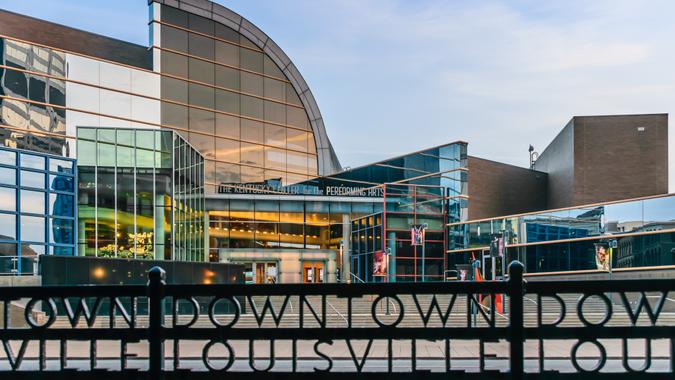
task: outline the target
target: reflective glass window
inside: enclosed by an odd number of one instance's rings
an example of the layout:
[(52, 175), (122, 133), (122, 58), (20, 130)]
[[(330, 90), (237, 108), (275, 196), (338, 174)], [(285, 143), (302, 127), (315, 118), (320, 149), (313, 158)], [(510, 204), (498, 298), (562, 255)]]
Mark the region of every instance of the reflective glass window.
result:
[(280, 149), (269, 147), (265, 147), (265, 168), (284, 171), (286, 170), (286, 151)]
[(227, 40), (238, 44), (240, 42), (239, 35), (236, 31), (224, 25), (219, 23), (215, 23), (215, 36), (221, 39)]
[[(247, 183), (252, 182), (262, 182), (264, 177), (264, 172), (262, 168), (256, 168), (245, 166), (241, 166), (241, 182)], [(242, 154), (243, 157), (243, 151)]]
[(97, 161), (99, 166), (103, 166), (114, 167), (116, 161), (115, 146), (111, 144), (100, 143), (96, 146), (98, 146), (98, 157)]
[(286, 148), (286, 127), (269, 124), (265, 124), (265, 144), (274, 146), (282, 148)]
[(241, 68), (253, 71), (259, 73), (264, 73), (263, 53), (244, 48), (240, 48), (240, 62)]
[(189, 54), (210, 60), (214, 59), (215, 48), (214, 45), (214, 40), (211, 38), (196, 34), (192, 33), (189, 33), (188, 41), (189, 50)]
[(188, 26), (188, 13), (173, 7), (163, 5), (161, 8), (161, 17), (162, 21), (168, 23), (179, 26), (187, 28)]
[(161, 28), (162, 37), (161, 38), (161, 47), (186, 53), (188, 52), (188, 32), (175, 28), (166, 25), (162, 25)]
[(288, 125), (292, 126), (306, 130), (310, 130), (309, 122), (306, 114), (304, 109), (299, 108), (291, 106), (286, 106), (286, 113), (287, 119), (286, 121)]
[(264, 132), (263, 123), (247, 119), (241, 119), (241, 139), (247, 141), (254, 142), (262, 144), (264, 140)]
[(56, 216), (69, 217), (74, 217), (73, 213), (74, 205), (74, 197), (71, 195), (56, 193), (49, 193), (49, 209), (50, 215)]
[(240, 58), (239, 47), (225, 42), (219, 41), (215, 41), (215, 60), (219, 63), (235, 67), (239, 67), (240, 63)]
[(6, 150), (0, 149), (0, 162), (1, 162), (6, 165), (16, 165), (16, 154), (17, 153)]
[(291, 84), (286, 84), (286, 102), (289, 103), (299, 106), (302, 106), (302, 103), (300, 99), (295, 90)]
[(198, 132), (202, 132), (210, 134), (214, 134), (215, 120), (215, 114), (214, 112), (193, 108), (189, 108), (189, 127), (190, 131)]
[(215, 157), (214, 148), (214, 137), (193, 133), (189, 133), (189, 140), (190, 144), (201, 153), (204, 157), (213, 158)]
[(241, 91), (247, 93), (260, 96), (263, 96), (263, 77), (260, 75), (245, 72), (241, 71)]
[(15, 188), (0, 187), (0, 210), (5, 211), (9, 211), (13, 212), (16, 211), (16, 192)]
[(264, 117), (266, 121), (282, 124), (286, 124), (286, 107), (285, 105), (269, 101), (264, 101)]
[(240, 90), (240, 74), (238, 70), (231, 68), (219, 65), (215, 65), (215, 84), (220, 87), (235, 90)]
[(236, 163), (240, 162), (240, 145), (239, 141), (232, 140), (220, 138), (216, 138), (216, 159), (229, 162)]
[(22, 170), (20, 176), (21, 174), (21, 187), (29, 187), (41, 189), (45, 189), (45, 174), (40, 172), (35, 172), (26, 170)]
[(92, 166), (96, 165), (96, 144), (93, 142), (82, 140), (78, 140), (77, 144), (77, 156), (79, 165), (84, 166)]
[(161, 84), (161, 98), (183, 103), (188, 103), (188, 83), (185, 81), (172, 78), (168, 77), (162, 77)]
[(273, 76), (279, 78), (285, 79), (285, 75), (283, 73), (279, 68), (272, 60), (269, 56), (265, 55), (264, 56), (264, 73), (267, 75)]
[(188, 57), (166, 51), (162, 51), (161, 56), (161, 65), (162, 73), (177, 76), (181, 78), (188, 78)]
[(307, 150), (307, 132), (301, 131), (291, 128), (287, 128), (287, 148), (304, 152), (308, 151)]
[(74, 244), (74, 234), (73, 221), (68, 219), (52, 218), (50, 221), (50, 243), (57, 244)]
[(21, 159), (21, 166), (25, 168), (31, 168), (36, 169), (45, 170), (45, 158), (40, 156), (36, 156), (24, 153), (20, 155)]
[(71, 161), (61, 160), (53, 158), (49, 158), (49, 170), (53, 172), (62, 173), (66, 173), (73, 174), (73, 169), (74, 163)]
[(11, 214), (0, 213), (0, 236), (3, 236), (3, 239), (14, 240), (17, 238), (16, 231), (16, 215)]
[(264, 77), (264, 97), (278, 100), (284, 102), (286, 101), (286, 83), (272, 78)]
[(215, 134), (219, 136), (231, 138), (239, 140), (240, 136), (240, 119), (237, 117), (218, 113), (216, 116), (216, 125)]
[(21, 190), (20, 193), (21, 213), (28, 213), (45, 214), (45, 194), (44, 192), (25, 190)]
[(230, 164), (219, 162), (216, 165), (216, 183), (236, 183), (240, 182), (240, 166), (236, 164)]
[(206, 61), (200, 60), (193, 58), (189, 58), (189, 79), (209, 84), (214, 84), (214, 64)]
[(214, 89), (206, 86), (193, 83), (189, 83), (189, 100), (190, 104), (207, 108), (212, 109), (214, 108)]
[(306, 154), (297, 152), (287, 151), (287, 170), (297, 173), (303, 174), (307, 174), (308, 162), (308, 157)]
[(258, 119), (264, 119), (264, 105), (263, 100), (245, 95), (241, 95), (241, 115), (250, 117)]
[(240, 110), (240, 95), (229, 91), (215, 90), (215, 109), (221, 111), (235, 114), (239, 114)]
[(210, 35), (214, 35), (214, 21), (194, 14), (190, 13), (188, 17), (189, 23), (189, 28), (198, 32)]
[[(241, 142), (241, 163), (243, 164), (257, 166), (263, 166), (264, 161), (263, 156), (263, 145), (252, 144)], [(243, 174), (243, 168), (242, 171)]]
[(22, 215), (20, 218), (21, 238), (22, 242), (23, 241), (45, 242), (45, 217), (38, 217)]
[(0, 184), (13, 185), (15, 185), (16, 181), (16, 171), (14, 168), (10, 168), (0, 167)]
[[(161, 106), (162, 112), (162, 125), (172, 126), (185, 129), (188, 129), (188, 108), (184, 106), (180, 105), (173, 104), (165, 102), (162, 102)], [(80, 145), (78, 142), (78, 146)]]

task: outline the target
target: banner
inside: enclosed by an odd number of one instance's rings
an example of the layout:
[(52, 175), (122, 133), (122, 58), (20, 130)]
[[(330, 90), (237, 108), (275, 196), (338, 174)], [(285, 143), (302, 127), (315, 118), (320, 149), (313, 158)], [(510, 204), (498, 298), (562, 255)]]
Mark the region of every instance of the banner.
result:
[(423, 225), (412, 225), (411, 230), (411, 245), (414, 246), (420, 246), (424, 245), (425, 237), (425, 226)]
[(388, 272), (388, 258), (385, 252), (381, 251), (376, 251), (373, 256), (373, 276), (387, 276)]
[(596, 265), (598, 270), (602, 271), (611, 272), (611, 263), (612, 249), (605, 243), (595, 243), (595, 257)]

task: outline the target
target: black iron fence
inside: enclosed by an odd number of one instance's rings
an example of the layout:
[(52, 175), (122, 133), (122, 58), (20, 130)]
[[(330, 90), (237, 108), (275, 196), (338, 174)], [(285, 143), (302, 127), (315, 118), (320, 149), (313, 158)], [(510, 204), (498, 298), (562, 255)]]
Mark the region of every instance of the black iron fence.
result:
[(509, 281), (483, 282), (368, 284), (166, 285), (162, 268), (151, 268), (147, 285), (33, 287), (0, 289), (2, 324), (0, 331), (0, 375), (4, 379), (47, 377), (70, 379), (76, 377), (117, 378), (277, 378), (392, 378), (542, 378), (674, 378), (675, 333), (673, 300), (674, 280), (650, 280), (561, 282), (524, 282), (521, 263), (511, 263)]

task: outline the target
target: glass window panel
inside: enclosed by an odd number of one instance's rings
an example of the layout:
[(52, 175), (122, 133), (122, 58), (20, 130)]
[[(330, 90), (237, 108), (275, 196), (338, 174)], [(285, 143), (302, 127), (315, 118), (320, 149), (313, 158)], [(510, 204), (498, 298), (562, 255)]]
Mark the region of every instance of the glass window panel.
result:
[(228, 139), (216, 138), (216, 159), (229, 162), (236, 163), (240, 162), (240, 145), (239, 141), (230, 140)]
[(241, 115), (250, 117), (258, 119), (264, 119), (264, 105), (263, 100), (245, 95), (241, 95)]
[(188, 33), (185, 31), (165, 25), (161, 25), (161, 47), (186, 53), (188, 52)]
[(262, 182), (264, 177), (264, 172), (262, 168), (256, 168), (245, 166), (241, 166), (241, 182), (243, 183)]
[(97, 144), (98, 150), (98, 166), (107, 166), (111, 167), (115, 166), (115, 146), (110, 144), (101, 143)]
[(113, 143), (113, 145), (116, 141), (116, 137), (115, 130), (113, 129), (99, 129), (97, 130), (98, 134), (98, 142)]
[(311, 176), (316, 176), (318, 173), (318, 164), (317, 157), (312, 155), (310, 155), (308, 159), (308, 174)]
[(235, 164), (230, 164), (218, 162), (216, 165), (216, 183), (239, 183), (241, 179), (240, 174), (240, 166)]
[(263, 123), (256, 121), (245, 119), (241, 119), (241, 139), (248, 141), (263, 144), (264, 132)]
[(74, 192), (74, 181), (75, 183), (74, 177), (67, 176), (61, 175), (55, 175), (50, 175), (49, 183), (51, 187), (52, 191)]
[(240, 95), (232, 92), (220, 90), (216, 90), (215, 93), (216, 98), (215, 101), (215, 109), (225, 112), (236, 114), (240, 114)]
[(307, 152), (307, 132), (296, 130), (291, 128), (287, 128), (287, 148), (289, 149), (298, 150), (303, 152)]
[(241, 68), (253, 71), (259, 73), (264, 73), (263, 53), (261, 52), (255, 51), (241, 47), (240, 50), (240, 62)]
[(241, 91), (247, 93), (260, 96), (263, 96), (263, 77), (260, 75), (245, 72), (241, 71)]
[(286, 83), (270, 78), (266, 77), (264, 79), (264, 97), (278, 100), (284, 102), (286, 101)]
[(194, 108), (189, 108), (189, 128), (191, 132), (202, 132), (210, 134), (214, 134), (215, 120), (215, 113)]
[(215, 57), (217, 62), (222, 64), (229, 65), (235, 67), (239, 67), (240, 55), (238, 46), (223, 42), (219, 41), (215, 41)]
[(189, 133), (189, 141), (204, 157), (211, 158), (215, 158), (214, 145), (214, 137), (208, 136), (193, 133)]
[(309, 132), (311, 133), (308, 133), (308, 141), (307, 139), (308, 147), (308, 153), (316, 154), (317, 152), (316, 146), (313, 133)]
[(14, 168), (10, 168), (0, 167), (0, 184), (15, 185), (16, 183), (16, 171)]
[(45, 170), (45, 157), (36, 156), (24, 153), (20, 155), (21, 162), (21, 166), (25, 168), (32, 168), (36, 169)]
[(265, 124), (265, 144), (274, 146), (282, 148), (286, 148), (286, 127), (269, 124)]
[(187, 28), (188, 26), (188, 16), (187, 12), (178, 9), (173, 7), (163, 5), (161, 8), (161, 17), (162, 21), (175, 25)]
[(135, 165), (134, 154), (134, 148), (122, 146), (118, 146), (116, 150), (117, 152), (117, 167), (132, 167)]
[(309, 121), (306, 114), (305, 110), (303, 109), (291, 106), (286, 106), (287, 124), (292, 126), (306, 130), (310, 130)]
[(73, 169), (74, 163), (71, 161), (62, 160), (53, 158), (49, 158), (49, 170), (53, 172), (64, 173), (73, 174)]
[(68, 219), (52, 218), (50, 221), (50, 243), (55, 244), (74, 244), (74, 234), (73, 221)]
[(265, 168), (284, 171), (286, 170), (286, 151), (281, 149), (273, 148), (269, 147), (265, 147)]
[(13, 188), (4, 187), (0, 187), (0, 210), (13, 212), (16, 211), (16, 190)]
[(6, 165), (16, 165), (16, 154), (17, 153), (6, 150), (0, 149), (0, 162), (1, 162)]
[(184, 103), (188, 103), (188, 83), (185, 81), (172, 78), (168, 77), (162, 77), (161, 84), (161, 95), (162, 99), (166, 99), (178, 102)]
[(238, 140), (240, 137), (240, 119), (237, 117), (218, 113), (216, 116), (216, 123), (215, 134), (219, 136), (232, 138)]
[(188, 41), (189, 49), (189, 54), (207, 59), (212, 60), (214, 59), (214, 55), (215, 49), (214, 44), (214, 40), (211, 38), (199, 35), (193, 33), (189, 33)]
[(20, 218), (21, 238), (22, 242), (23, 241), (45, 242), (45, 217), (39, 217), (22, 215)]
[(190, 13), (189, 16), (189, 28), (198, 32), (210, 35), (214, 35), (214, 23), (212, 20)]
[(286, 171), (269, 170), (265, 170), (265, 180), (268, 181), (279, 181), (284, 186), (287, 182), (286, 175)]
[(49, 211), (50, 215), (56, 216), (69, 217), (74, 217), (74, 202), (75, 200), (73, 195), (69, 195), (57, 193), (49, 193)]
[[(163, 101), (161, 105), (162, 111), (162, 125), (172, 126), (185, 129), (188, 129), (188, 107), (183, 106), (169, 103)], [(78, 141), (78, 146), (80, 145)]]
[(78, 164), (81, 166), (96, 166), (96, 143), (83, 140), (77, 140), (77, 152)]
[(268, 121), (277, 123), (282, 124), (286, 124), (286, 107), (285, 105), (269, 101), (264, 101), (265, 116), (265, 120)]
[(210, 84), (214, 84), (214, 64), (209, 62), (204, 61), (192, 58), (189, 58), (189, 79)]
[(303, 182), (309, 179), (310, 178), (306, 175), (297, 174), (289, 172), (288, 172), (286, 176), (287, 178), (287, 183), (289, 184), (293, 184)]
[(240, 74), (238, 70), (231, 68), (219, 65), (215, 65), (215, 84), (218, 86), (234, 90), (240, 90)]
[(241, 142), (241, 163), (243, 164), (257, 166), (263, 166), (264, 161), (263, 158), (263, 146), (249, 143)]
[(233, 42), (238, 44), (240, 42), (239, 37), (239, 33), (232, 29), (224, 25), (219, 23), (215, 23), (215, 36), (222, 39)]
[(290, 103), (295, 105), (302, 106), (302, 103), (300, 99), (292, 85), (288, 82), (286, 85), (286, 102)]
[(188, 78), (188, 57), (166, 51), (162, 51), (161, 56), (161, 67), (162, 73), (177, 76), (183, 78)]
[(189, 83), (189, 100), (190, 104), (206, 108), (213, 109), (214, 107), (214, 89), (206, 86), (193, 83)]
[(273, 76), (279, 78), (285, 79), (285, 76), (281, 70), (272, 60), (269, 56), (265, 55), (264, 56), (264, 73), (267, 75)]
[(287, 152), (287, 170), (293, 172), (302, 174), (306, 174), (308, 169), (308, 157), (306, 154), (288, 151)]
[(20, 181), (22, 187), (31, 187), (35, 188), (44, 189), (45, 187), (45, 174), (37, 172), (22, 170), (20, 175), (21, 175)]
[(16, 230), (16, 216), (13, 214), (6, 214), (0, 213), (0, 236), (2, 236), (2, 239), (13, 240), (17, 239)]

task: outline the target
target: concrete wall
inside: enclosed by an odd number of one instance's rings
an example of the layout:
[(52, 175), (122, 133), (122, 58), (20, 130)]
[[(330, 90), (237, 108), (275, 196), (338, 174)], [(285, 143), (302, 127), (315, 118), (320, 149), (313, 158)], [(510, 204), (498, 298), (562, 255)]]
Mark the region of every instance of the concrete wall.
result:
[(534, 167), (536, 170), (548, 173), (547, 198), (547, 207), (551, 209), (565, 207), (569, 206), (573, 204), (574, 176), (574, 119), (572, 119), (554, 139), (539, 156)]
[(29, 286), (38, 286), (42, 285), (41, 276), (0, 276), (0, 288), (6, 287)]
[(471, 220), (541, 210), (546, 209), (546, 198), (547, 174), (519, 167), (496, 162), (476, 157), (468, 156), (469, 177), (468, 185), (469, 191), (469, 205), (468, 216)]

